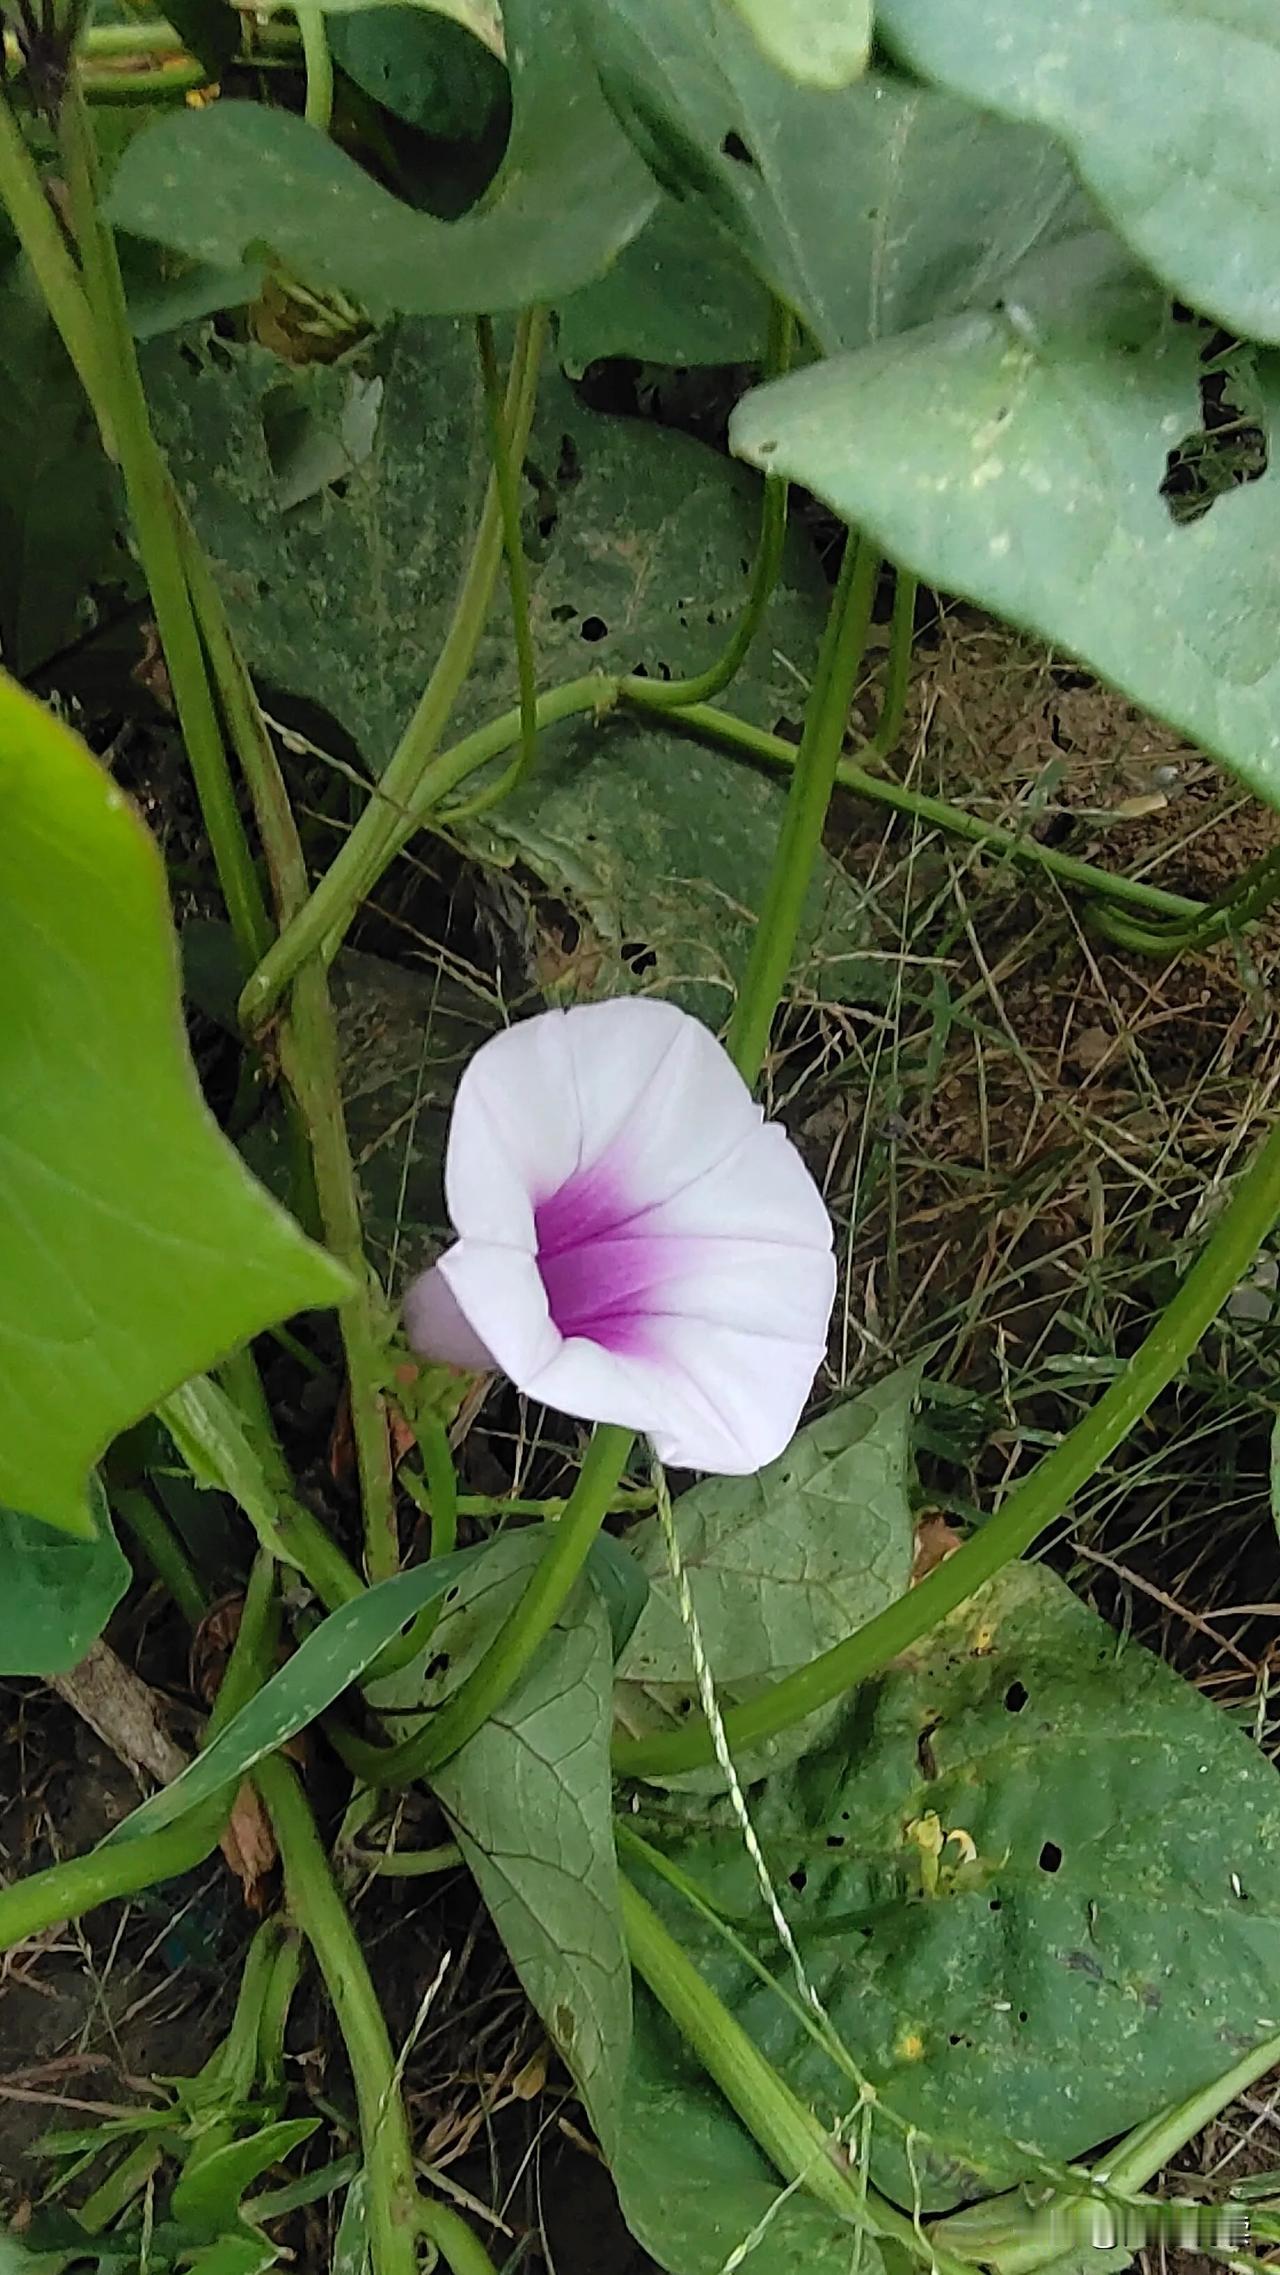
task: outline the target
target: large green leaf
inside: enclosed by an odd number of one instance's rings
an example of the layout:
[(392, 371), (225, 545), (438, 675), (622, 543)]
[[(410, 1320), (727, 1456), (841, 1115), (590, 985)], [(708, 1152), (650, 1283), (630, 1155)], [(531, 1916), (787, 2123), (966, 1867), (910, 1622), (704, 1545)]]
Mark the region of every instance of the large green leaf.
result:
[(83, 391), (22, 257), (0, 232), (0, 652), (13, 673), (28, 677), (92, 626), (90, 586), (125, 582), (131, 566), (119, 532), (119, 513), (113, 477)]
[[(612, 1826), (609, 1739), (613, 1665), (610, 1626), (603, 1605), (594, 1593), (580, 1591), (514, 1693), (432, 1780), (520, 1980), (574, 2077), (609, 2161), (619, 2147), (621, 2106), (631, 2027), (630, 1979), (619, 1909)], [(447, 1623), (434, 1640), (438, 1652), (450, 1647)]]
[[(1075, 653), (1134, 699), (1234, 765), (1264, 798), (1280, 799), (1280, 659), (1275, 630), (1280, 599), (1280, 484), (1274, 470), (1219, 497), (1197, 518), (1175, 517), (1160, 490), (1171, 453), (1204, 442), (1198, 383), (1204, 332), (1170, 320), (1159, 291), (1123, 267), (1111, 240), (1090, 238), (1057, 249), (1017, 278), (1001, 310), (936, 325), (791, 377), (748, 396), (733, 419), (732, 445), (743, 457), (794, 477), (875, 537), (896, 560), (942, 587), (969, 597)], [(1280, 413), (1280, 366), (1263, 356), (1249, 391), (1265, 426)]]
[(0, 990), (0, 1501), (74, 1530), (87, 1528), (86, 1475), (112, 1438), (174, 1386), (271, 1322), (342, 1298), (347, 1276), (257, 1187), (204, 1108), (183, 1037), (175, 950), (160, 856), (134, 811), (79, 740), (10, 681), (0, 677), (0, 913), (5, 941)]
[(7, 1509), (0, 1509), (0, 1674), (8, 1676), (48, 1676), (74, 1668), (99, 1636), (130, 1583), (130, 1567), (115, 1538), (105, 1500), (95, 1477), (90, 1484), (90, 1501), (96, 1536), (82, 1540)]
[[(753, 1803), (756, 1825), (811, 1979), (842, 2037), (889, 2110), (922, 2130), (914, 2146), (882, 2113), (876, 2117), (871, 2174), (898, 2202), (933, 2210), (1037, 2174), (1037, 2155), (1067, 2162), (1203, 2085), (1275, 2029), (1280, 1962), (1280, 1780), (1241, 1731), (1149, 1652), (1119, 1638), (1044, 1568), (1014, 1565), (859, 1694), (826, 1744), (764, 1787)], [(763, 1987), (692, 1905), (656, 1884), (651, 1893), (726, 2003), (797, 2089), (823, 2113), (847, 2110), (854, 2093), (772, 1990)], [(736, 1827), (706, 1823), (669, 1848), (767, 1962), (786, 1974)]]
[(872, 36), (872, 0), (732, 0), (764, 53), (798, 83), (835, 90), (860, 77), (867, 65)]
[(576, 376), (597, 358), (620, 356), (676, 366), (760, 361), (768, 323), (768, 296), (725, 233), (714, 224), (700, 203), (664, 197), (650, 222), (602, 276), (565, 301), (559, 311), (558, 343), (565, 370)]
[[(896, 1375), (803, 1428), (785, 1454), (755, 1477), (705, 1479), (675, 1503), (676, 1533), (699, 1625), (719, 1692), (727, 1701), (740, 1699), (837, 1642), (904, 1593), (911, 1579), (914, 1527), (908, 1492), (912, 1403), (918, 1378), (914, 1368)], [(620, 1667), (619, 1718), (636, 1735), (679, 1726), (696, 1701), (692, 1658), (657, 1519), (633, 1529), (627, 1540), (652, 1582), (648, 1602)], [(812, 1719), (742, 1759), (743, 1772), (756, 1776), (814, 1745), (824, 1724)], [(720, 1783), (718, 1773), (706, 1772), (678, 1783)]]
[(607, 0), (583, 11), (604, 85), (622, 120), (660, 179), (680, 194), (700, 200), (770, 287), (799, 314), (825, 351), (858, 347), (983, 297), (1040, 239), (1058, 232), (1079, 198), (1066, 156), (1044, 132), (990, 117), (934, 89), (914, 87), (881, 71), (835, 93), (803, 88), (767, 60), (723, 0)]
[(874, 2242), (831, 2214), (804, 2191), (786, 2196), (782, 2179), (685, 2048), (676, 2031), (644, 1989), (638, 1989), (620, 2147), (611, 2169), (627, 2226), (648, 2253), (673, 2275), (720, 2275), (733, 2254), (757, 2228), (760, 2239), (742, 2263), (748, 2275), (882, 2275), (883, 2263)]
[(507, 77), (494, 54), (465, 32), (452, 17), (421, 6), (417, 5), (363, 6), (338, 10), (330, 16), (327, 28), (334, 59), (356, 84), (393, 114), (426, 134), (445, 140), (477, 140), (507, 98)]
[(228, 100), (160, 122), (130, 147), (116, 175), (108, 204), (117, 225), (217, 267), (232, 267), (264, 241), (283, 265), (309, 283), (350, 292), (375, 318), (397, 311), (450, 314), (508, 310), (569, 293), (595, 276), (643, 225), (657, 201), (654, 184), (612, 119), (577, 39), (566, 0), (506, 0), (514, 120), (508, 152), (493, 186), (478, 208), (449, 223), (409, 209), (377, 184), (327, 138), (286, 110)]
[(1029, 8), (1023, 0), (877, 0), (877, 29), (911, 68), (988, 108), (1049, 127), (1069, 146), (1083, 176), (1126, 239), (1179, 296), (1249, 336), (1280, 342), (1280, 273), (1275, 256), (1280, 224), (1280, 181), (1274, 163), (1275, 120), (1280, 102), (1280, 18), (1269, 0), (1113, 0), (1100, 17), (1092, 0), (1058, 0)]

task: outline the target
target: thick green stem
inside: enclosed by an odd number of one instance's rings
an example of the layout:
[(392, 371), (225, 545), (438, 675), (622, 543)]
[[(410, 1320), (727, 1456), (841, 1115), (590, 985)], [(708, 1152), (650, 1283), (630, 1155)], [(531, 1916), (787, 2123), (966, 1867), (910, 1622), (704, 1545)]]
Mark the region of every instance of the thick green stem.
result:
[(43, 298), (97, 418), (107, 449), (114, 456), (114, 444), (100, 365), (99, 346), (82, 278), (47, 200), (34, 162), (0, 80), (0, 197), (42, 293)]
[(519, 692), (520, 738), (515, 760), (472, 808), (476, 813), (500, 802), (532, 768), (536, 755), (537, 729), (536, 662), (532, 632), (528, 575), (521, 528), (520, 483), (521, 469), (510, 444), (491, 320), (482, 316), (476, 320), (476, 339), (489, 427), (490, 450), (498, 496), (511, 607)]
[(830, 2211), (871, 2235), (893, 2238), (915, 2258), (949, 2271), (958, 2264), (950, 2254), (934, 2251), (914, 2222), (871, 2188), (851, 2169), (846, 2153), (778, 2073), (700, 1975), (687, 1954), (626, 1876), (619, 1874), (622, 1917), (632, 1963), (715, 2084), (786, 2180), (797, 2181)]
[[(332, 953), (394, 853), (403, 818), (430, 783), (438, 798), (462, 778), (455, 773), (442, 780), (431, 767), (444, 727), (472, 663), (488, 612), (502, 555), (501, 516), (496, 478), (491, 474), (468, 566), (446, 637), (418, 707), (372, 798), (333, 864), (252, 975), (241, 998), (241, 1017), (247, 1028), (257, 1028), (268, 1017), (292, 977), (318, 947)], [(507, 431), (512, 460), (523, 460), (536, 397), (537, 375), (546, 324), (545, 311), (532, 310), (520, 318), (507, 392)]]
[[(793, 1725), (871, 1677), (955, 1610), (1007, 1564), (1025, 1553), (1126, 1437), (1190, 1356), (1280, 1215), (1280, 1131), (1277, 1127), (1239, 1183), (1194, 1266), (1129, 1363), (1095, 1406), (1013, 1492), (982, 1529), (903, 1597), (836, 1646), (723, 1716), (730, 1744), (743, 1749)], [(614, 1752), (617, 1770), (631, 1776), (664, 1775), (700, 1765), (714, 1756), (710, 1733), (703, 1722), (669, 1736), (619, 1743)]]
[(809, 700), (781, 834), (764, 903), (757, 920), (751, 952), (727, 1038), (728, 1051), (749, 1082), (756, 1080), (767, 1052), (773, 1020), (785, 989), (805, 901), (809, 892), (845, 730), (852, 688), (864, 650), (879, 564), (875, 552), (850, 531)]
[(255, 1774), (280, 1847), (289, 1912), (311, 1946), (339, 2024), (355, 2087), (367, 2185), (373, 2275), (417, 2275), (419, 2232), (428, 2232), (457, 2275), (494, 2275), (488, 2257), (464, 2223), (439, 2220), (440, 2208), (419, 2198), (409, 2129), (391, 2042), (362, 1948), (341, 1898), (311, 1812), (293, 1769), (279, 1755), (259, 1764)]
[(84, 278), (101, 354), (88, 368), (99, 373), (182, 733), (235, 942), (245, 966), (251, 969), (271, 941), (271, 925), (240, 817), (184, 569), (176, 521), (171, 509), (168, 476), (150, 424), (112, 232), (102, 218), (97, 197), (95, 143), (83, 99), (73, 82), (68, 90), (61, 111), (62, 142)]
[(334, 94), (334, 68), (323, 11), (316, 5), (299, 5), (295, 11), (303, 48), (306, 85), (304, 115), (307, 121), (323, 133), (328, 134), (331, 125)]
[(196, 1626), (206, 1610), (205, 1592), (181, 1540), (143, 1487), (130, 1487), (113, 1490), (110, 1496), (113, 1512), (131, 1534), (147, 1563), (167, 1590), (190, 1625)]
[[(360, 1206), (343, 1107), (337, 1034), (325, 974), (314, 957), (298, 972), (279, 1042), (282, 1065), (305, 1126), (325, 1238), (351, 1273), (352, 1293), (339, 1307), (366, 1542), (366, 1564), (371, 1580), (392, 1576), (399, 1564), (391, 1449), (381, 1382), (382, 1354), (374, 1298), (364, 1254)], [(198, 541), (184, 520), (182, 542), (185, 569), (227, 727), (251, 795), (282, 926), (306, 902), (308, 888), (305, 859), (281, 770), (251, 681), (233, 637), (222, 599)]]
[(377, 1784), (402, 1786), (431, 1773), (459, 1750), (510, 1694), (567, 1602), (614, 1496), (632, 1443), (632, 1433), (614, 1425), (596, 1428), (565, 1512), (552, 1531), (522, 1599), (475, 1668), (421, 1732), (388, 1751), (378, 1765)]
[[(638, 707), (659, 712), (710, 700), (733, 680), (746, 657), (760, 627), (781, 571), (786, 535), (789, 485), (784, 477), (767, 474), (763, 483), (760, 526), (748, 595), (741, 614), (720, 657), (702, 673), (682, 680), (666, 681), (631, 675), (621, 682), (622, 692)], [(769, 331), (761, 376), (762, 380), (782, 376), (789, 369), (794, 345), (795, 323), (791, 312), (776, 301), (771, 304)]]

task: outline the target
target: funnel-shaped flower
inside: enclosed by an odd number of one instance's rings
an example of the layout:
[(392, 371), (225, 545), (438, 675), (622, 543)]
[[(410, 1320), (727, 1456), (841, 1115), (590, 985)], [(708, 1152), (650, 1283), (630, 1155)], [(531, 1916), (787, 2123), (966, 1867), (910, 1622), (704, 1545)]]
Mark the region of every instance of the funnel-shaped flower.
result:
[(538, 1015), (485, 1043), (459, 1084), (448, 1141), (445, 1192), (458, 1241), (409, 1290), (404, 1309), (410, 1340), (422, 1355), (471, 1367), (497, 1366), (528, 1394), (571, 1415), (645, 1431), (667, 1464), (724, 1473), (751, 1472), (779, 1454), (790, 1440), (822, 1356), (836, 1282), (830, 1222), (818, 1191), (787, 1135), (764, 1117), (722, 1047), (701, 1023), (670, 1005), (634, 998)]

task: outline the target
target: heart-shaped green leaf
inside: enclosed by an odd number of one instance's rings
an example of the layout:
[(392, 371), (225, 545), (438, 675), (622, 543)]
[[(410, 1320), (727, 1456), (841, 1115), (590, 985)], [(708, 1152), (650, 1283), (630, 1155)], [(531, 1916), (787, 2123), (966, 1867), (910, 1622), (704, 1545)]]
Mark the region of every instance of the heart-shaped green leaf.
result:
[(134, 811), (79, 739), (9, 680), (0, 676), (0, 1293), (0, 1502), (76, 1531), (90, 1532), (87, 1475), (112, 1438), (176, 1385), (273, 1321), (342, 1298), (348, 1278), (255, 1184), (204, 1108), (183, 1035), (176, 955), (161, 858)]

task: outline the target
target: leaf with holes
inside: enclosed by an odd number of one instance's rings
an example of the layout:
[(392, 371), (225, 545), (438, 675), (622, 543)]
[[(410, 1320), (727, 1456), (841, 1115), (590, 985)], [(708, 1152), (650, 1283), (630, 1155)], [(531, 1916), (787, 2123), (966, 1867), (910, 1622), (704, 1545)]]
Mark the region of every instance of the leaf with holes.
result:
[(750, 33), (719, 0), (606, 0), (584, 16), (603, 83), (622, 121), (662, 183), (703, 209), (728, 235), (770, 288), (795, 310), (826, 352), (856, 347), (984, 299), (1034, 244), (1060, 234), (1080, 205), (1075, 179), (1061, 149), (1043, 131), (992, 118), (937, 90), (912, 86), (882, 71), (833, 93), (798, 86), (759, 51)]
[(646, 1991), (638, 1986), (620, 2146), (611, 2168), (627, 2227), (646, 2252), (673, 2275), (720, 2275), (749, 2236), (759, 2230), (759, 2239), (742, 2263), (750, 2275), (852, 2275), (883, 2275), (883, 2260), (871, 2237), (858, 2235), (804, 2192), (786, 2196), (780, 2176), (697, 2064), (677, 2032)]
[(164, 872), (155, 845), (120, 791), (72, 733), (0, 674), (0, 901), (6, 950), (0, 965), (0, 1033), (4, 1038), (4, 1078), (0, 1086), (0, 1257), (0, 1501), (72, 1530), (92, 1531), (85, 1497), (88, 1472), (113, 1438), (168, 1391), (266, 1326), (300, 1309), (340, 1301), (350, 1283), (337, 1263), (313, 1245), (253, 1181), (206, 1111), (186, 1048)]
[[(1216, 2077), (1276, 2028), (1280, 1945), (1280, 1780), (1272, 1766), (1229, 1720), (1144, 1648), (1121, 1640), (1044, 1567), (1013, 1565), (855, 1696), (831, 1736), (794, 1769), (771, 1779), (753, 1800), (754, 1821), (810, 1977), (844, 2041), (879, 2092), (871, 2176), (897, 2202), (933, 2210), (1037, 2176), (1037, 2156), (1070, 2162)], [(689, 1902), (656, 1883), (649, 1892), (725, 2002), (801, 2094), (826, 2114), (849, 2108), (850, 2084)], [(664, 1846), (771, 1966), (780, 1959), (737, 1828), (708, 1809), (699, 1829)], [(921, 2130), (914, 2152), (897, 2119)]]
[(117, 226), (215, 267), (233, 268), (265, 243), (278, 263), (308, 284), (350, 293), (376, 319), (396, 311), (444, 314), (493, 313), (559, 297), (591, 281), (644, 224), (656, 203), (656, 186), (614, 123), (574, 32), (567, 0), (506, 0), (505, 14), (512, 81), (513, 124), (506, 158), (482, 205), (449, 223), (412, 209), (394, 197), (308, 122), (284, 110), (231, 99), (169, 117), (131, 144), (112, 183), (108, 209)]
[[(433, 1773), (432, 1783), (522, 1984), (573, 2075), (607, 2157), (616, 2155), (631, 2026), (630, 1981), (619, 1908), (612, 1824), (609, 1749), (613, 1664), (610, 1627), (603, 1605), (595, 1593), (581, 1590), (543, 1646), (517, 1689), (448, 1763)], [(450, 1648), (447, 1624), (435, 1638), (439, 1652)]]
[(1268, 0), (1113, 0), (1101, 18), (1092, 0), (1055, 0), (1051, 7), (1027, 8), (1022, 0), (878, 0), (877, 29), (910, 69), (993, 111), (1040, 124), (1060, 136), (1117, 229), (1176, 295), (1248, 336), (1280, 342), (1280, 278), (1274, 253), (1280, 226), (1280, 182), (1274, 164), (1274, 122), (1280, 99), (1280, 19)]
[[(754, 1477), (706, 1479), (682, 1495), (674, 1506), (676, 1535), (703, 1641), (721, 1699), (737, 1702), (837, 1642), (906, 1592), (912, 1574), (913, 1522), (909, 1496), (911, 1417), (919, 1370), (906, 1369), (805, 1426), (782, 1457)], [(692, 1661), (660, 1526), (655, 1518), (633, 1529), (627, 1540), (652, 1582), (648, 1602), (619, 1670), (618, 1717), (631, 1734), (644, 1735), (678, 1726), (697, 1701)], [(755, 1777), (811, 1748), (837, 1708), (795, 1727), (739, 1761), (744, 1776)], [(705, 1771), (673, 1781), (699, 1790), (721, 1785), (720, 1772)]]
[(128, 1561), (116, 1542), (104, 1496), (95, 1476), (90, 1482), (89, 1495), (95, 1530), (94, 1538), (80, 1539), (12, 1511), (0, 1508), (0, 1566), (5, 1578), (0, 1601), (0, 1676), (51, 1676), (74, 1668), (99, 1637), (132, 1578)]
[(956, 319), (789, 377), (747, 397), (733, 419), (732, 446), (741, 456), (803, 482), (842, 516), (859, 524), (901, 564), (1072, 651), (1125, 693), (1231, 764), (1264, 799), (1280, 802), (1280, 662), (1273, 633), (1280, 601), (1280, 481), (1265, 466), (1268, 431), (1280, 410), (1280, 366), (1268, 356), (1238, 382), (1251, 409), (1244, 438), (1230, 413), (1219, 441), (1205, 371), (1212, 338), (1196, 325), (1171, 320), (1161, 293), (1125, 266), (1112, 240), (1091, 237), (1057, 249), (1016, 278), (999, 312)]
[[(365, 377), (346, 369), (287, 374), (259, 348), (236, 349), (214, 338), (157, 344), (147, 357), (154, 412), (250, 661), (265, 681), (325, 707), (380, 770), (412, 711), (453, 605), (482, 463), (471, 346), (460, 327), (404, 322), (375, 348)], [(780, 786), (715, 755), (672, 748), (665, 729), (583, 718), (541, 738), (535, 774), (466, 840), (494, 865), (527, 868), (579, 914), (558, 936), (541, 912), (510, 897), (542, 986), (584, 995), (657, 987), (715, 1021), (729, 1008), (769, 869), (785, 796)], [(549, 378), (528, 454), (533, 625), (541, 680), (548, 685), (592, 667), (681, 677), (717, 658), (744, 597), (760, 505), (755, 483), (691, 438), (584, 410), (562, 380)], [(738, 709), (769, 725), (798, 714), (825, 607), (826, 584), (798, 538), (754, 651), (733, 692)], [(824, 857), (811, 892), (797, 983), (811, 993), (881, 1000), (888, 968), (865, 957), (868, 921), (858, 888)], [(282, 511), (263, 513), (296, 467), (298, 421), (341, 441), (356, 387), (366, 426), (340, 477)], [(517, 701), (509, 613), (495, 607), (453, 726), (457, 733)], [(320, 441), (312, 434), (306, 463), (321, 463)]]

